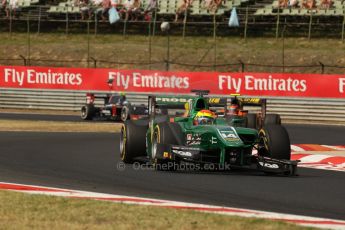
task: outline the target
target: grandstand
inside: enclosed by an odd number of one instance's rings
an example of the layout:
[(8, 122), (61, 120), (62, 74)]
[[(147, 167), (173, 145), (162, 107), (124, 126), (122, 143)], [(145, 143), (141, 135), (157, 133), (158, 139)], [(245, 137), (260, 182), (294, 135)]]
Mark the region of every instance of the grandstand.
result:
[[(197, 0), (192, 2), (193, 3), (189, 10), (190, 14), (194, 16), (209, 15), (213, 15), (214, 13), (217, 15), (223, 15), (227, 12), (231, 10), (233, 6), (240, 6), (241, 4), (241, 0), (226, 1), (226, 3), (222, 5), (222, 7), (213, 12), (210, 11), (205, 8), (202, 1)], [(61, 2), (57, 5), (51, 6), (48, 11), (50, 13), (62, 14), (71, 13), (80, 13), (80, 8), (74, 4), (74, 0), (69, 0), (65, 2)], [(158, 6), (157, 14), (163, 16), (171, 15), (175, 15), (177, 9), (179, 5), (179, 0), (161, 0), (158, 2), (159, 8)], [(148, 0), (142, 0), (142, 6), (143, 10), (148, 4)], [(242, 0), (244, 2), (248, 0)]]
[(21, 8), (28, 8), (33, 6), (39, 4), (39, 0), (18, 0), (17, 2), (17, 6)]
[[(258, 9), (257, 10), (254, 14), (257, 15), (267, 16), (279, 14), (285, 16), (304, 16), (312, 14), (312, 15), (317, 16), (344, 16), (345, 10), (345, 4), (343, 4), (341, 0), (335, 0), (334, 3), (333, 7), (329, 9), (322, 9), (318, 7), (312, 9), (308, 9), (297, 7), (291, 8), (293, 7), (284, 8), (280, 8), (279, 10), (279, 4), (277, 0), (276, 0), (269, 4), (265, 5), (265, 6)], [(315, 2), (317, 7), (321, 5), (321, 1), (319, 0)]]
[[(214, 13), (205, 8), (202, 0), (195, 0), (189, 10), (191, 20), (196, 19), (200, 20), (201, 16), (213, 16), (211, 15), (223, 16), (223, 19), (229, 17), (229, 13), (233, 7), (240, 8), (249, 7), (249, 16), (274, 16), (278, 14), (285, 16), (303, 16), (312, 14), (316, 16), (344, 16), (345, 12), (345, 2), (341, 0), (334, 0), (334, 4), (332, 8), (328, 9), (323, 9), (317, 8), (313, 9), (293, 8), (281, 8), (279, 9), (277, 0), (271, 1), (273, 0), (226, 0)], [(69, 0), (50, 5), (39, 5), (39, 0), (19, 0), (18, 5), (23, 11), (25, 16), (25, 12), (29, 12), (33, 13), (32, 9), (37, 8), (43, 8), (42, 12), (47, 12), (49, 17), (53, 18), (59, 15), (72, 14), (80, 14), (80, 7), (76, 5), (74, 0)], [(180, 0), (161, 0), (158, 2), (159, 8), (158, 6), (157, 14), (163, 17), (168, 16), (175, 15), (177, 9), (179, 5)], [(145, 8), (148, 3), (148, 0), (142, 0), (142, 8)], [(321, 0), (317, 0), (316, 6), (319, 6)]]
[[(280, 15), (301, 16), (312, 14), (316, 16), (344, 16), (345, 10), (345, 2), (341, 0), (334, 0), (334, 5), (329, 9), (323, 9), (317, 8), (313, 9), (293, 8), (280, 8), (278, 11), (278, 0), (264, 0), (226, 0), (214, 13), (205, 8), (202, 0), (195, 0), (189, 10), (190, 15), (196, 17), (205, 15), (209, 16), (214, 14), (226, 17), (233, 7), (241, 8), (246, 7), (250, 8), (251, 14), (258, 16), (270, 16), (280, 14)], [(47, 5), (39, 5), (39, 0), (19, 0), (18, 5), (25, 12), (36, 7), (42, 7), (48, 9), (44, 11), (49, 13), (52, 18), (58, 14), (80, 14), (80, 7), (75, 5), (75, 0), (70, 0), (57, 3), (59, 4)], [(179, 4), (180, 0), (160, 0), (158, 4), (159, 5), (157, 13), (159, 15), (165, 16), (170, 15), (174, 15)], [(148, 3), (148, 0), (142, 0), (142, 8), (145, 8)], [(317, 0), (316, 5), (320, 5), (321, 0)]]
[[(301, 34), (309, 33), (313, 30), (320, 34), (325, 29), (327, 36), (340, 37), (344, 38), (345, 12), (345, 2), (341, 0), (334, 0), (334, 5), (329, 9), (322, 9), (318, 7), (314, 9), (294, 8), (279, 8), (277, 0), (226, 0), (217, 10), (213, 11), (208, 10), (204, 6), (203, 0), (194, 0), (188, 11), (186, 23), (189, 25), (189, 33), (193, 35), (193, 28), (197, 34), (201, 30), (214, 30), (216, 24), (219, 35), (230, 35), (236, 33), (241, 35), (245, 34), (264, 35), (265, 33), (277, 35), (282, 26), (295, 27), (296, 29), (290, 30), (290, 34), (296, 32), (297, 37)], [(45, 22), (51, 26), (54, 21), (53, 29), (59, 23), (60, 29), (65, 26), (66, 30), (72, 29), (71, 24), (86, 23), (81, 18), (80, 6), (74, 4), (75, 0), (70, 0), (58, 2), (53, 2), (44, 4), (44, 1), (34, 0), (19, 0), (19, 4), (21, 8), (21, 13), (13, 20), (22, 21), (30, 20), (33, 22), (38, 21), (42, 26)], [(173, 21), (176, 11), (180, 4), (180, 0), (159, 0), (155, 18), (157, 26), (161, 20)], [(231, 10), (236, 7), (240, 23), (240, 28), (236, 30), (235, 28), (230, 31), (227, 25)], [(143, 30), (139, 28), (143, 23), (147, 23), (143, 16), (139, 18), (139, 22), (127, 22), (121, 21), (119, 25), (128, 24), (134, 24), (130, 29), (128, 26), (121, 26), (127, 30), (136, 30), (141, 34)], [(1, 11), (0, 20), (0, 28), (4, 31), (8, 30), (10, 21)], [(103, 27), (102, 31), (110, 30), (111, 26), (107, 23), (98, 22), (94, 21), (89, 21), (92, 27)], [(184, 22), (178, 22), (173, 33), (180, 33), (181, 29), (178, 25)], [(148, 0), (142, 0), (142, 8), (144, 9), (148, 3)], [(321, 0), (316, 0), (316, 6), (319, 6)], [(77, 29), (78, 25), (73, 27)], [(64, 22), (66, 25), (62, 26)]]

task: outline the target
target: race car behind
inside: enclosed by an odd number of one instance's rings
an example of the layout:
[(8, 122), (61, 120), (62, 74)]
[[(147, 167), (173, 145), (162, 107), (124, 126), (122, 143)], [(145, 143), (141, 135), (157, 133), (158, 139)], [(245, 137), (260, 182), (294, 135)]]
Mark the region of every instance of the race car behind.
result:
[[(125, 121), (130, 119), (135, 120), (144, 116), (147, 116), (148, 111), (146, 105), (142, 104), (138, 105), (130, 103), (127, 99), (125, 95), (121, 94), (114, 94), (96, 95), (92, 93), (87, 93), (86, 98), (86, 103), (82, 106), (81, 111), (81, 118), (84, 120), (92, 120), (95, 118), (104, 118), (110, 120), (121, 121)], [(103, 99), (103, 105), (98, 107), (96, 106), (95, 99)]]

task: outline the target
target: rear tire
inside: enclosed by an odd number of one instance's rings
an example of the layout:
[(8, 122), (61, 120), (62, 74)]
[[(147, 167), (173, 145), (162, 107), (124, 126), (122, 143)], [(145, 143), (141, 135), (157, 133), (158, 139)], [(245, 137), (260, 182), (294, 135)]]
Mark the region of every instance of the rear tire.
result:
[(262, 128), (259, 132), (260, 141), (258, 154), (261, 156), (265, 156), (276, 159), (281, 159), (290, 160), (291, 156), (291, 151), (290, 140), (288, 134), (284, 126), (278, 125), (267, 125), (266, 127)]
[(87, 105), (82, 106), (81, 111), (81, 118), (84, 120), (92, 120), (95, 115), (96, 110), (95, 109), (94, 105), (90, 104), (85, 104)]
[(177, 123), (172, 123), (164, 122), (159, 124), (155, 127), (155, 129), (153, 135), (152, 143), (151, 148), (152, 146), (151, 154), (152, 152), (152, 158), (155, 169), (161, 171), (175, 171), (178, 167), (178, 162), (176, 162), (170, 159), (163, 159), (157, 158), (157, 144), (166, 144), (179, 145), (183, 145), (183, 134), (181, 128)]
[(135, 122), (128, 120), (129, 121), (125, 121), (121, 128), (120, 139), (120, 154), (121, 160), (125, 163), (131, 163), (135, 162), (135, 158), (141, 156), (145, 156), (146, 154), (146, 136), (147, 126), (145, 125), (141, 125), (135, 124)]
[(257, 129), (257, 114), (249, 113), (247, 115), (247, 128)]
[(264, 124), (264, 126), (271, 125), (281, 125), (281, 120), (280, 115), (276, 114), (266, 114)]
[(122, 122), (123, 121), (124, 122), (129, 119), (129, 108), (127, 106), (123, 106), (121, 110), (120, 118)]

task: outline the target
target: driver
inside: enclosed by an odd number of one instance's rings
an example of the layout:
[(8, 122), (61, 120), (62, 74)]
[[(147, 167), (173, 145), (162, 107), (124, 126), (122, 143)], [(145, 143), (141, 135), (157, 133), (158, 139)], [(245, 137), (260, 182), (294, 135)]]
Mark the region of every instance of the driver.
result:
[(216, 118), (216, 117), (215, 113), (209, 110), (200, 110), (195, 116), (193, 121), (193, 125), (212, 125), (214, 122)]
[(240, 107), (239, 102), (237, 98), (235, 98), (231, 100), (231, 104), (229, 110), (229, 115), (240, 115)]

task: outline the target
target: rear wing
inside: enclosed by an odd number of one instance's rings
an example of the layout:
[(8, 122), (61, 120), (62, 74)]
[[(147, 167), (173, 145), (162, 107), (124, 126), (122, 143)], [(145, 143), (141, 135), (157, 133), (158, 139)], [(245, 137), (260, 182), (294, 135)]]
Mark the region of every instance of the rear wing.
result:
[(228, 104), (227, 102), (227, 98), (213, 97), (209, 97), (208, 100), (209, 109), (219, 116), (221, 117), (225, 116), (227, 109)]
[[(154, 100), (154, 107), (157, 108), (167, 108), (184, 109), (186, 104), (187, 103), (194, 98), (196, 98), (196, 96), (177, 96), (179, 97), (173, 96), (155, 96), (151, 95), (153, 96), (149, 96), (149, 103), (150, 105), (150, 100)], [(222, 108), (226, 107), (227, 103), (227, 98), (213, 97), (205, 97), (206, 101), (207, 102), (209, 107), (217, 107), (217, 108), (221, 107)]]
[(154, 102), (154, 107), (157, 108), (170, 108), (181, 109), (185, 108), (185, 104), (191, 99), (194, 97), (188, 96), (178, 96), (180, 97), (172, 96), (155, 96), (151, 95), (153, 96), (149, 96), (149, 103), (150, 105), (150, 100), (153, 100)]
[(215, 112), (219, 116), (229, 116), (233, 115), (229, 113), (232, 104), (236, 104), (238, 105), (240, 110), (244, 113), (248, 113), (248, 110), (244, 110), (244, 106), (256, 107), (260, 107), (260, 113), (262, 117), (266, 117), (266, 99), (258, 98), (238, 98), (239, 95), (230, 95), (233, 97), (221, 98), (210, 98), (210, 109)]
[(126, 99), (125, 95), (123, 95), (119, 93), (110, 93), (112, 94), (106, 93), (97, 93), (99, 94), (91, 93), (87, 93), (86, 96), (86, 104), (94, 104), (96, 99), (103, 99), (103, 103), (105, 104), (110, 103), (115, 103), (110, 100), (111, 98), (115, 98), (115, 101), (118, 101), (118, 99), (121, 99), (121, 101), (125, 101)]
[(240, 98), (238, 99), (243, 105), (258, 106), (266, 105), (266, 99), (256, 98)]
[(95, 101), (95, 99), (102, 99), (104, 100), (104, 104), (105, 103), (109, 100), (110, 96), (109, 94), (100, 94), (96, 95), (93, 93), (87, 93), (86, 96), (86, 104), (93, 104)]
[(243, 106), (254, 106), (261, 107), (261, 116), (264, 118), (266, 116), (267, 100), (262, 98), (238, 98), (239, 104), (240, 102), (240, 106), (243, 110)]
[[(164, 96), (152, 95), (148, 97), (148, 113), (151, 118), (155, 117), (158, 113), (162, 115), (166, 115), (170, 114), (170, 116), (175, 116), (168, 110), (184, 110), (182, 111), (172, 111), (175, 112), (176, 116), (188, 116), (191, 112), (194, 107), (191, 100), (200, 98), (200, 96), (183, 95), (179, 96)], [(226, 110), (227, 102), (227, 98), (213, 97), (204, 97), (202, 96), (209, 109), (220, 115), (224, 115)]]
[[(222, 117), (233, 116), (229, 113), (231, 105), (235, 103), (239, 106), (239, 108), (244, 114), (248, 113), (248, 110), (244, 110), (243, 106), (249, 106), (260, 107), (261, 110), (259, 114), (260, 119), (264, 120), (266, 115), (266, 99), (258, 98), (238, 98), (237, 95), (234, 97), (204, 97), (201, 95), (210, 110), (216, 113), (218, 116)], [(191, 108), (196, 108), (190, 104), (192, 104), (192, 100), (200, 98), (200, 96), (192, 96), (188, 95), (176, 96), (160, 96), (152, 95), (148, 97), (148, 113), (150, 117), (154, 117), (157, 112), (156, 108), (161, 109), (162, 114), (168, 114), (166, 109), (177, 109), (186, 110), (183, 116), (187, 116), (192, 112)], [(194, 100), (193, 103), (197, 103)]]

